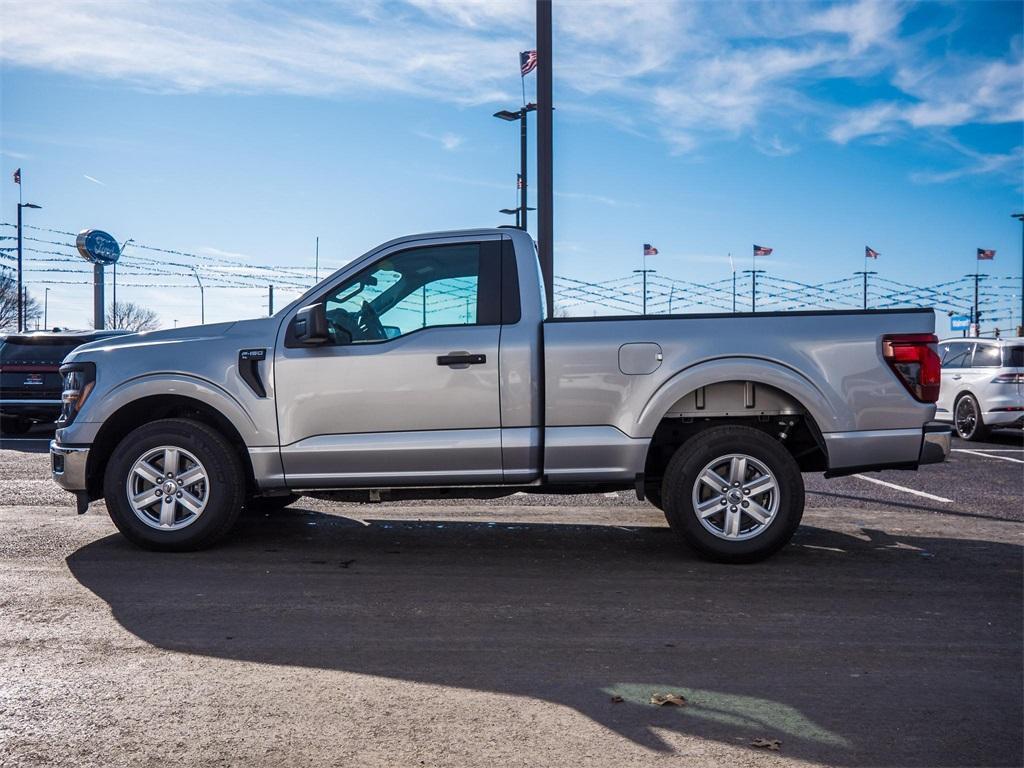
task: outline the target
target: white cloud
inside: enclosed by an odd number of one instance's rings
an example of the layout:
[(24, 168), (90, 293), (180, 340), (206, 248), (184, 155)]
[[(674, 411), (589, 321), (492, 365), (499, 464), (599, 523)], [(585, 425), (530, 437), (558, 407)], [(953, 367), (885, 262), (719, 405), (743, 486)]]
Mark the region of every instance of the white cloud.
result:
[(424, 131), (416, 131), (416, 135), (422, 138), (439, 143), (445, 151), (453, 151), (462, 146), (465, 140), (463, 136), (450, 132), (444, 132), (440, 134), (435, 134)]
[[(1019, 41), (990, 57), (930, 54), (927, 44), (950, 31), (953, 23), (909, 34), (902, 25), (913, 5), (895, 0), (858, 0), (825, 4), (801, 2), (761, 3), (724, 0), (714, 3), (617, 0), (566, 0), (555, 4), (556, 95), (564, 115), (612, 123), (621, 130), (664, 140), (674, 153), (694, 153), (710, 142), (745, 139), (765, 154), (782, 157), (798, 150), (800, 141), (818, 136), (843, 144), (862, 139), (880, 143), (919, 133), (932, 138), (957, 126), (1024, 121), (1024, 68)], [(0, 36), (0, 55), (6, 66), (44, 69), (81, 77), (119, 80), (150, 90), (296, 94), (321, 97), (402, 94), (462, 105), (502, 104), (517, 97), (516, 55), (533, 44), (533, 2), (526, 0), (367, 0), (353, 5), (311, 4), (157, 2), (108, 3), (97, 0), (5, 0)], [(888, 85), (897, 95), (851, 107), (836, 106), (817, 85), (841, 78), (854, 94), (859, 82)], [(461, 135), (424, 135), (451, 152), (464, 143)]]

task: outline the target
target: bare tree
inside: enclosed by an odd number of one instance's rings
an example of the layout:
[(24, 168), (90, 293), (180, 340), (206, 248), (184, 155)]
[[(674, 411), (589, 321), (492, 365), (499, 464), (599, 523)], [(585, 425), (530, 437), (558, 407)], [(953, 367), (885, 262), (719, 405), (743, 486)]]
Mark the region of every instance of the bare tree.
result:
[[(4, 270), (0, 274), (0, 331), (15, 331), (17, 327), (17, 285), (16, 278), (10, 271)], [(43, 313), (42, 308), (39, 303), (27, 290), (25, 294), (26, 299), (24, 309), (25, 324), (27, 328), (42, 317)]]
[(106, 314), (106, 327), (113, 329), (122, 329), (134, 332), (156, 330), (159, 326), (159, 317), (155, 311), (144, 306), (129, 302), (117, 302), (109, 307)]

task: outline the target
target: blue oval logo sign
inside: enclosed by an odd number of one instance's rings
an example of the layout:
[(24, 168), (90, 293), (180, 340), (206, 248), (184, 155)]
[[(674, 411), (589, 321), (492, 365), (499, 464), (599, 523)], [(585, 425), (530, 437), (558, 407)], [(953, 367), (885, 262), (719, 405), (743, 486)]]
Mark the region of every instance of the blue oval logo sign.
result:
[(76, 239), (76, 246), (82, 258), (93, 263), (103, 265), (111, 265), (116, 263), (120, 254), (120, 249), (115, 239), (109, 234), (103, 231), (92, 229), (80, 231)]

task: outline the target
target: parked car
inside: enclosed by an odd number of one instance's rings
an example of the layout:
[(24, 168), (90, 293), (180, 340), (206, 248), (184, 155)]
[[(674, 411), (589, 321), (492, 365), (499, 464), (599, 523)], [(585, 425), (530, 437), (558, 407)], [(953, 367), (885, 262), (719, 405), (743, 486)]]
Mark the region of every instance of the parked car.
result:
[(942, 359), (941, 388), (935, 417), (940, 420), (952, 422), (957, 434), (964, 440), (983, 440), (992, 428), (1024, 427), (1024, 338), (996, 339), (952, 338), (939, 343)]
[(24, 434), (36, 423), (53, 423), (61, 413), (61, 402), (62, 381), (59, 371), (60, 362), (75, 348), (85, 343), (128, 333), (124, 331), (65, 331), (56, 330), (11, 334), (0, 339), (0, 432), (11, 434)]
[(138, 545), (167, 551), (207, 547), (229, 531), (243, 506), (282, 507), (304, 492), (334, 491), (342, 498), (366, 501), (436, 497), (491, 498), (516, 492), (573, 493), (634, 489), (664, 511), (674, 532), (704, 555), (731, 562), (761, 559), (788, 543), (805, 507), (802, 472), (824, 472), (830, 476), (943, 461), (949, 449), (950, 428), (932, 424), (940, 379), (931, 309), (546, 319), (541, 274), (533, 242), (525, 231), (496, 229), (427, 234), (393, 240), (361, 256), (272, 317), (96, 341), (71, 353), (63, 366), (65, 405), (51, 449), (53, 478), (78, 496), (78, 510), (102, 496), (118, 530)]

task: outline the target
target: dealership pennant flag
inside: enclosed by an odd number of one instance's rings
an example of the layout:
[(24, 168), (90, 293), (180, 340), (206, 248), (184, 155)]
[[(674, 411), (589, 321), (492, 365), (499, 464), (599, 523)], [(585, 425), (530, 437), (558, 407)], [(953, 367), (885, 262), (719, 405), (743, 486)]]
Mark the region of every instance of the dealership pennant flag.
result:
[(520, 64), (521, 76), (524, 77), (531, 72), (537, 67), (537, 50), (532, 50), (528, 51), (520, 52)]
[(651, 256), (656, 255), (659, 253), (658, 249), (650, 244), (645, 243), (643, 246), (643, 256)]
[(21, 169), (19, 168), (14, 171), (13, 175), (13, 179), (14, 183), (20, 185), (21, 183)]
[(773, 248), (753, 244), (753, 256), (768, 256), (773, 252)]
[(995, 256), (996, 251), (992, 249), (987, 249), (977, 248), (977, 260), (993, 260)]
[(869, 246), (865, 246), (865, 258), (876, 259), (878, 258), (880, 254)]

